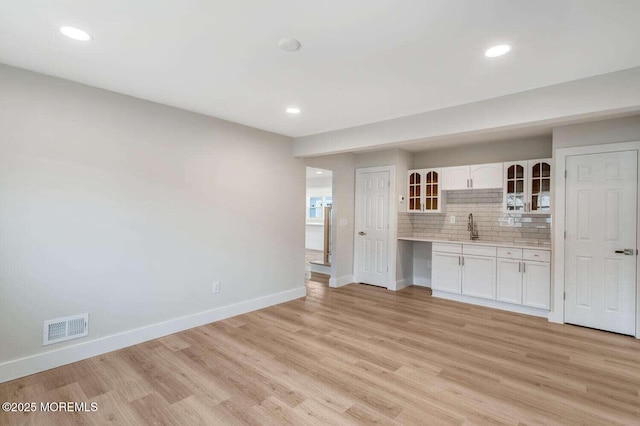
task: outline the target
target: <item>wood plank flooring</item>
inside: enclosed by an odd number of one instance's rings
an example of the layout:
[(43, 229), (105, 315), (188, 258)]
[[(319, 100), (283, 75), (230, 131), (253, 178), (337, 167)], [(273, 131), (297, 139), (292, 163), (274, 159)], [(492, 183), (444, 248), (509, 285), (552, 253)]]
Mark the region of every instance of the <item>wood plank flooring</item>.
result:
[(308, 282), (308, 297), (215, 323), (0, 385), (0, 402), (49, 402), (56, 401), (97, 402), (98, 411), (83, 413), (0, 413), (0, 425), (29, 424), (51, 425), (84, 424), (255, 425), (278, 424), (563, 424), (640, 424), (640, 341), (629, 337), (567, 325), (549, 324), (547, 320), (432, 298), (428, 289), (412, 287), (396, 292), (355, 283), (338, 289), (329, 289), (325, 282)]

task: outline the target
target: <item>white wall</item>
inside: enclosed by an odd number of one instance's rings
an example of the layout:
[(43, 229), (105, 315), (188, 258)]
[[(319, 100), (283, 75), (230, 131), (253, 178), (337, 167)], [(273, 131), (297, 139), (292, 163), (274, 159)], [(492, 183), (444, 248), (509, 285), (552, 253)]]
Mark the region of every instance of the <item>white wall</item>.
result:
[(553, 129), (553, 149), (610, 143), (636, 141), (640, 141), (640, 115), (617, 119), (597, 121), (586, 123), (560, 127)]
[(416, 153), (414, 157), (415, 168), (443, 167), (477, 164), (523, 160), (543, 158), (552, 158), (552, 136), (544, 137), (530, 138), (514, 140), (491, 142), (437, 149)]
[(502, 131), (529, 128), (537, 126), (551, 127), (566, 124), (571, 121), (593, 119), (640, 110), (640, 67), (629, 69), (597, 76), (453, 107), (326, 133), (296, 138), (294, 148), (295, 156), (323, 155), (364, 150), (398, 148), (411, 142), (423, 141), (428, 149), (429, 143), (440, 144), (445, 140), (465, 135), (477, 135), (479, 140), (488, 132)]
[[(290, 138), (49, 77), (0, 65), (0, 342), (0, 368), (5, 362), (82, 342), (78, 340), (42, 347), (43, 320), (86, 312), (90, 313), (89, 341), (163, 321), (293, 289), (304, 288), (304, 162), (293, 158)], [(210, 292), (214, 279), (222, 282), (220, 294)]]

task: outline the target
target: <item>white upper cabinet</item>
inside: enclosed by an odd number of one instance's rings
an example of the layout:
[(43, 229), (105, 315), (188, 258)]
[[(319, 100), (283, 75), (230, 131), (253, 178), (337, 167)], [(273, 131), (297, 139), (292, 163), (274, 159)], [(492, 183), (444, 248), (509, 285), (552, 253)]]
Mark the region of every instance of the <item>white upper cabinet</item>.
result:
[(504, 211), (508, 213), (549, 214), (551, 207), (550, 203), (551, 197), (550, 189), (551, 187), (551, 159), (534, 160), (510, 162), (504, 163), (504, 198), (503, 205)]
[(422, 212), (424, 198), (423, 193), (423, 187), (422, 170), (409, 170), (408, 173), (407, 204), (407, 212)]
[(442, 189), (447, 190), (482, 189), (497, 188), (502, 188), (503, 184), (503, 167), (502, 163), (491, 163), (489, 164), (483, 164), (467, 166), (461, 166), (442, 168)]
[(528, 164), (529, 180), (528, 178), (529, 200), (528, 213), (540, 213), (549, 214), (551, 211), (551, 159), (541, 159), (539, 160), (528, 160)]
[(490, 164), (470, 165), (470, 184), (472, 189), (480, 189), (503, 188), (503, 163), (492, 163)]
[(519, 161), (517, 162), (510, 162), (504, 163), (504, 199), (503, 203), (504, 211), (510, 213), (524, 213), (526, 208), (527, 198), (526, 190), (527, 184), (527, 169), (528, 171), (527, 161)]
[(442, 168), (442, 184), (443, 190), (455, 190), (470, 189), (469, 184), (469, 166), (458, 166), (456, 167), (450, 167)]
[(431, 169), (409, 170), (408, 175), (408, 188), (407, 192), (408, 196), (407, 212), (414, 213), (441, 213), (443, 201), (442, 198), (441, 169)]

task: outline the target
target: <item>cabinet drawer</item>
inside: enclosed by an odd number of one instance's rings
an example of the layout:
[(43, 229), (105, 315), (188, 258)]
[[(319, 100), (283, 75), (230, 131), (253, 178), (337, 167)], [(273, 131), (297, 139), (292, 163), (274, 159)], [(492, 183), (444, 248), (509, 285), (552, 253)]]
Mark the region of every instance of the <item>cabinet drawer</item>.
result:
[(459, 254), (463, 253), (462, 252), (462, 244), (448, 243), (433, 243), (432, 250), (432, 251)]
[(497, 257), (501, 258), (522, 260), (522, 249), (518, 248), (502, 247), (498, 247), (497, 250)]
[(523, 260), (535, 261), (544, 262), (550, 262), (550, 258), (551, 254), (550, 251), (544, 250), (523, 249)]
[(488, 246), (472, 245), (464, 244), (463, 247), (463, 253), (467, 255), (487, 256), (494, 257), (496, 256), (496, 246)]

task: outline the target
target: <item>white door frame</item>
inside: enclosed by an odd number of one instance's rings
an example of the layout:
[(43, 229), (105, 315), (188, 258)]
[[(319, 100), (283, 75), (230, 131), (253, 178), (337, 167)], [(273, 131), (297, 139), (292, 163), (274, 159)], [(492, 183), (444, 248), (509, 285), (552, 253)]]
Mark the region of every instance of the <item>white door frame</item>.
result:
[[(381, 172), (388, 171), (390, 181), (388, 203), (389, 224), (388, 237), (387, 257), (388, 271), (385, 285), (387, 289), (396, 290), (396, 268), (397, 232), (397, 209), (395, 200), (396, 196), (396, 186), (395, 165), (374, 167), (360, 168), (355, 169), (356, 176), (355, 179), (357, 183), (359, 175), (364, 173)], [(358, 270), (357, 235), (356, 224), (358, 213), (357, 208), (362, 203), (358, 203), (357, 185), (354, 189), (355, 200), (354, 231), (354, 281), (359, 283)]]
[[(555, 180), (554, 190), (555, 198), (553, 202), (554, 209), (553, 226), (554, 231), (552, 245), (554, 249), (554, 272), (552, 276), (552, 302), (549, 317), (549, 322), (564, 323), (565, 261), (565, 245), (564, 241), (566, 210), (566, 199), (565, 195), (566, 185), (565, 177), (566, 165), (566, 158), (569, 156), (635, 150), (640, 154), (640, 141), (631, 142), (612, 143), (597, 145), (557, 149), (554, 156)], [(636, 338), (640, 339), (640, 283), (638, 269), (638, 256), (636, 256)], [(640, 201), (640, 173), (638, 173), (638, 198)], [(640, 244), (640, 225), (637, 230), (637, 244)], [(638, 214), (637, 223), (640, 223), (640, 208), (637, 207)]]

